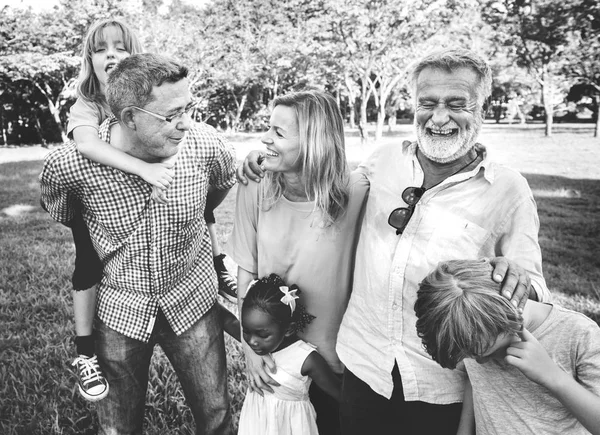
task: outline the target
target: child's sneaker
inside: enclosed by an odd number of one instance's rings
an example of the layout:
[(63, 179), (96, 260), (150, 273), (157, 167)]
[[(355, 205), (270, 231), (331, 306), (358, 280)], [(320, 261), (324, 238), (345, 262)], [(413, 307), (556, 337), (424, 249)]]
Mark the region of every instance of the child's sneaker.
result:
[(103, 399), (108, 393), (109, 389), (109, 385), (102, 373), (97, 361), (97, 356), (90, 357), (83, 355), (79, 355), (72, 364), (72, 366), (77, 366), (78, 385), (80, 394), (88, 401), (97, 401)]
[(225, 255), (221, 253), (221, 255), (214, 257), (214, 264), (218, 279), (219, 290), (219, 294), (229, 301), (233, 303), (237, 303), (237, 285), (236, 280), (230, 273), (224, 264), (224, 259)]

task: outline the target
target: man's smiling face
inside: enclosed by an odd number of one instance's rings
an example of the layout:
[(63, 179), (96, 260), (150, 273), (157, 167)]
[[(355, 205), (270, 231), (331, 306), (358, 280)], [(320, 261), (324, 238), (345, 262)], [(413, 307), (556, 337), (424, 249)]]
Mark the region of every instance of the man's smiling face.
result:
[(481, 104), (478, 100), (481, 89), (479, 76), (470, 68), (463, 67), (450, 71), (434, 68), (426, 68), (419, 73), (416, 85), (416, 103), (415, 124), (420, 151), (430, 160), (440, 163), (452, 162), (464, 156), (475, 144), (483, 120)]

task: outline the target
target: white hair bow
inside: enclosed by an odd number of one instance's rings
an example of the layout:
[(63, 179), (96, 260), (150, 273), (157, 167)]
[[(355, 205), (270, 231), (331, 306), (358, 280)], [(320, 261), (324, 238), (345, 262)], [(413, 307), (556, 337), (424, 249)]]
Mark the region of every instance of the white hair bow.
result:
[(300, 297), (296, 295), (297, 289), (291, 290), (286, 286), (280, 286), (279, 288), (282, 293), (284, 293), (284, 296), (280, 299), (282, 303), (286, 304), (286, 305), (290, 306), (291, 312), (292, 316), (296, 307), (296, 301), (294, 301)]

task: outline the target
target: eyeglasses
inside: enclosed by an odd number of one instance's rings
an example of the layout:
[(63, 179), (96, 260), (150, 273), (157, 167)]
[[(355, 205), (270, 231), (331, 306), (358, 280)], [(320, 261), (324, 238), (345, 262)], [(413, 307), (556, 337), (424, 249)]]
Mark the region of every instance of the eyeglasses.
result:
[(166, 122), (171, 123), (176, 120), (180, 120), (184, 114), (191, 116), (193, 112), (196, 108), (199, 102), (192, 102), (182, 111), (170, 116), (166, 116), (158, 114), (148, 110), (135, 106), (130, 106), (130, 107), (148, 114), (156, 118)]
[(409, 207), (400, 207), (393, 210), (390, 214), (388, 220), (388, 224), (397, 230), (396, 235), (402, 234), (413, 214), (415, 207), (427, 189), (420, 187), (407, 187), (402, 194), (402, 199)]

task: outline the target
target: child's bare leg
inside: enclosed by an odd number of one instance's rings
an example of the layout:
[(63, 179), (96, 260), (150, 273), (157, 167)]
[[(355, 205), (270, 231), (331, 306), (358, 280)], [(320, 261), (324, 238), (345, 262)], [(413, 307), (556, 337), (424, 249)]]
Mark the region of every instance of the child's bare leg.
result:
[(90, 401), (100, 400), (108, 394), (109, 386), (99, 366), (95, 352), (95, 344), (93, 332), (93, 322), (95, 314), (97, 284), (100, 280), (102, 275), (102, 265), (94, 248), (86, 225), (80, 215), (76, 215), (71, 225), (76, 251), (75, 268), (72, 279), (74, 289), (72, 293), (76, 334), (75, 341), (78, 356), (71, 365), (76, 366), (79, 392), (86, 399)]
[(77, 336), (91, 336), (93, 332), (93, 321), (95, 313), (96, 297), (96, 293), (97, 285), (95, 285), (90, 288), (85, 290), (72, 290), (74, 313), (75, 330)]
[(211, 241), (212, 251), (213, 257), (217, 257), (221, 254), (221, 250), (216, 230), (216, 223), (214, 222), (207, 222), (207, 225), (209, 234)]
[(214, 264), (215, 269), (218, 279), (218, 289), (221, 296), (233, 303), (237, 303), (237, 285), (236, 280), (226, 267), (224, 263), (225, 254), (221, 252), (221, 248), (218, 241), (214, 213), (209, 210), (205, 210), (205, 218), (211, 242)]

